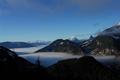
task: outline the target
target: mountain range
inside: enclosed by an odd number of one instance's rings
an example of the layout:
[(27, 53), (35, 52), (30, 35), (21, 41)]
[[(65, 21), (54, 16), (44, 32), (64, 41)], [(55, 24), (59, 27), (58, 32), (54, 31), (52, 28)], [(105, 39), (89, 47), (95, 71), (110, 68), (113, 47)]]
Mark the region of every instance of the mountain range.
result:
[(0, 46), (3, 46), (9, 48), (23, 48), (34, 47), (43, 45), (47, 45), (51, 42), (47, 41), (49, 42), (45, 41), (40, 41), (42, 42), (0, 42)]
[(106, 29), (100, 33), (95, 37), (94, 37), (92, 41), (90, 42), (85, 46), (83, 47), (90, 51), (91, 54), (94, 55), (117, 55), (115, 56), (120, 55), (120, 25), (115, 25), (111, 27), (107, 29)]
[(38, 52), (63, 52), (75, 54), (82, 54), (82, 51), (79, 44), (78, 43), (65, 39), (67, 40), (60, 39), (58, 39), (54, 41), (49, 45), (37, 51), (36, 50), (36, 54)]
[[(24, 79), (29, 80), (53, 80), (120, 80), (120, 63), (114, 63), (116, 64), (108, 63), (104, 63), (104, 64), (100, 62), (90, 55), (104, 56), (109, 55), (114, 55), (119, 57), (120, 53), (120, 29), (120, 25), (116, 25), (112, 27), (107, 29), (100, 33), (96, 36), (92, 37), (92, 36), (88, 39), (87, 40), (71, 39), (65, 39), (67, 40), (62, 39), (58, 39), (54, 41), (47, 46), (41, 49), (36, 51), (37, 52), (63, 52), (71, 54), (76, 54), (85, 55), (85, 56), (81, 57), (77, 59), (70, 59), (59, 61), (57, 63), (45, 68), (45, 67), (42, 66), (40, 61), (38, 59), (35, 64), (32, 63), (20, 57), (14, 52), (2, 46), (0, 46), (0, 69), (1, 79), (6, 80), (9, 76), (9, 79), (16, 80), (20, 80)], [(89, 56), (87, 55), (85, 54), (89, 54)]]
[(101, 32), (96, 36), (92, 37), (94, 36), (90, 36), (90, 38), (85, 40), (80, 40), (74, 37), (75, 38), (70, 39), (62, 40), (64, 39), (59, 39), (54, 41), (49, 45), (48, 46), (37, 51), (35, 52), (63, 52), (77, 54), (82, 54), (87, 55), (85, 54), (94, 55), (102, 55), (100, 56), (109, 55), (120, 55), (120, 25), (118, 24), (113, 26), (109, 28), (108, 28)]

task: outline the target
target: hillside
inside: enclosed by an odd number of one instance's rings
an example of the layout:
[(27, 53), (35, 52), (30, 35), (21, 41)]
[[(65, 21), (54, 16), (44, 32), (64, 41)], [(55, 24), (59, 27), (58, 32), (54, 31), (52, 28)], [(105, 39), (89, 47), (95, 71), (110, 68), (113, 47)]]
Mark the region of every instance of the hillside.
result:
[(83, 54), (83, 53), (79, 44), (76, 43), (69, 40), (58, 39), (58, 40), (53, 41), (51, 44), (46, 47), (41, 49), (35, 52), (63, 52), (75, 54)]

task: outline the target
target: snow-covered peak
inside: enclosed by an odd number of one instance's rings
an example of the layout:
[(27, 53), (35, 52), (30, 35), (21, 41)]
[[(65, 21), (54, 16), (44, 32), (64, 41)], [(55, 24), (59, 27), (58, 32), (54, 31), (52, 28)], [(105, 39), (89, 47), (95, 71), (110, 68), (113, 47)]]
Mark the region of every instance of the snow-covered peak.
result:
[(107, 29), (106, 29), (99, 34), (100, 35), (109, 35), (110, 36), (114, 34), (120, 34), (120, 21), (119, 23)]

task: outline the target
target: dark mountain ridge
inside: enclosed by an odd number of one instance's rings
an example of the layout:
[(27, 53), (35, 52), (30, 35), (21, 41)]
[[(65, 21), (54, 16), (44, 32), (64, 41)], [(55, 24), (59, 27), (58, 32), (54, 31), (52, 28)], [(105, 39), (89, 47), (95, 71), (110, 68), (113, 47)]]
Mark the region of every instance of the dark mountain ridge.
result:
[(92, 57), (88, 56), (85, 56), (79, 59), (73, 59), (65, 60), (61, 61), (54, 65), (50, 67), (49, 68), (50, 73), (54, 76), (56, 80), (119, 80), (118, 76), (114, 71), (107, 67), (103, 65), (97, 61)]
[(22, 58), (17, 56), (15, 52), (11, 51), (8, 49), (4, 47), (0, 46), (0, 72), (1, 76), (0, 79), (3, 80), (7, 80), (8, 78), (12, 80), (23, 80), (25, 79), (32, 80), (36, 79), (35, 80), (43, 79), (44, 80), (45, 76), (44, 78), (45, 74), (47, 77), (47, 71), (39, 64), (41, 63), (35, 64), (33, 64)]
[(69, 53), (78, 54), (82, 54), (83, 53), (79, 44), (76, 43), (69, 40), (58, 39), (58, 40), (53, 41), (51, 44), (46, 47), (41, 49), (35, 52), (62, 52)]

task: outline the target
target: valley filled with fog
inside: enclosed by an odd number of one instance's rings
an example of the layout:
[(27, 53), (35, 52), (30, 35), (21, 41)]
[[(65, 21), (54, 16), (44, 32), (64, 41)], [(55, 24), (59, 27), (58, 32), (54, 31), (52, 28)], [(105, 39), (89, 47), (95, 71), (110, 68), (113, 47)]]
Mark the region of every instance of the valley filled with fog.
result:
[(33, 53), (38, 50), (46, 46), (47, 45), (42, 45), (35, 47), (23, 48), (14, 48), (10, 50), (17, 52), (18, 55), (28, 53)]
[[(60, 61), (70, 59), (75, 59), (73, 58), (79, 59), (79, 58), (83, 56), (81, 55), (76, 55), (67, 53), (57, 52), (44, 52), (34, 53), (35, 51), (39, 49), (44, 47), (46, 45), (42, 46), (28, 48), (19, 48), (11, 49), (11, 50), (16, 52), (19, 56), (27, 60), (32, 63), (36, 64), (36, 63), (38, 60), (39, 59), (41, 65), (45, 67), (48, 67), (54, 64), (55, 64)], [(93, 56), (95, 59), (102, 63), (113, 64), (119, 63), (119, 58), (115, 56)]]

